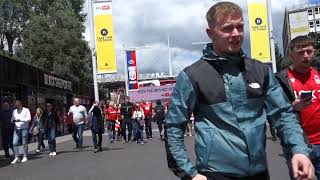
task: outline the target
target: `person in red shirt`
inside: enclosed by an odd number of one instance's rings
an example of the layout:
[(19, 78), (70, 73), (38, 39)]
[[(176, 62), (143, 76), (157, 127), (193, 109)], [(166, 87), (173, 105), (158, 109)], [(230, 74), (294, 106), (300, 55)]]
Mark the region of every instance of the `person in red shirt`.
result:
[(145, 117), (144, 121), (145, 120), (146, 139), (152, 138), (152, 123), (151, 125), (152, 117), (152, 102), (148, 101), (147, 102), (145, 98), (144, 97), (140, 105), (144, 112)]
[(108, 129), (109, 141), (111, 143), (113, 143), (115, 139), (116, 133), (115, 127), (117, 119), (118, 119), (118, 112), (117, 107), (113, 101), (111, 101), (109, 102), (109, 106), (105, 111), (105, 118), (107, 125)]
[(291, 41), (289, 45), (290, 51), (289, 55), (293, 63), (287, 68), (276, 74), (278, 80), (288, 98), (291, 102), (296, 112), (299, 113), (301, 121), (301, 125), (312, 147), (312, 156), (313, 164), (315, 168), (317, 178), (320, 179), (320, 75), (318, 71), (311, 66), (311, 64), (314, 59), (315, 54), (314, 43), (313, 39), (307, 36), (298, 36)]

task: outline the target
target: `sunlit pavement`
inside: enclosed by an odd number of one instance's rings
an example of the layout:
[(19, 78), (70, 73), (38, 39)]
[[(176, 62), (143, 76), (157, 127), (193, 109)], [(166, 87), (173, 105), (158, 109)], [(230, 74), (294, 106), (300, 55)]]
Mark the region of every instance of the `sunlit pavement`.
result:
[[(112, 144), (107, 143), (106, 135), (103, 136), (103, 151), (95, 154), (93, 151), (92, 139), (89, 132), (84, 139), (85, 148), (82, 150), (75, 149), (75, 143), (70, 140), (57, 144), (57, 156), (50, 158), (48, 150), (39, 154), (31, 150), (29, 157), (29, 161), (25, 163), (19, 163), (15, 165), (9, 165), (12, 159), (4, 160), (0, 159), (0, 180), (36, 180), (40, 179), (49, 180), (126, 180), (174, 180), (178, 179), (167, 168), (164, 145), (163, 141), (158, 139), (159, 135), (158, 132), (154, 132), (154, 138), (143, 145), (135, 143), (131, 143), (123, 144), (120, 140)], [(267, 139), (267, 149), (270, 174), (272, 180), (284, 180), (289, 179), (288, 174), (288, 170), (281, 152), (280, 141), (271, 141), (270, 135)], [(193, 142), (194, 138), (187, 136), (185, 139), (192, 161), (194, 161)]]

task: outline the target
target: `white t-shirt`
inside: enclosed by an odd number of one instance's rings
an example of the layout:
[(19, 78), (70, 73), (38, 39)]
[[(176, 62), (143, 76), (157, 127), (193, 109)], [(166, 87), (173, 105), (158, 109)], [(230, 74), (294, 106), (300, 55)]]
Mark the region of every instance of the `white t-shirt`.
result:
[(73, 121), (75, 124), (76, 125), (83, 124), (84, 122), (85, 117), (87, 117), (87, 111), (85, 107), (81, 105), (80, 105), (77, 107), (74, 105), (70, 107), (68, 114), (71, 113), (73, 113)]
[(29, 125), (28, 127), (30, 120), (31, 122), (31, 116), (30, 112), (28, 108), (23, 107), (20, 113), (19, 114), (17, 109), (16, 109), (13, 111), (11, 121), (17, 120), (21, 120), (19, 122), (15, 122), (15, 128), (18, 129), (25, 129), (29, 127)]

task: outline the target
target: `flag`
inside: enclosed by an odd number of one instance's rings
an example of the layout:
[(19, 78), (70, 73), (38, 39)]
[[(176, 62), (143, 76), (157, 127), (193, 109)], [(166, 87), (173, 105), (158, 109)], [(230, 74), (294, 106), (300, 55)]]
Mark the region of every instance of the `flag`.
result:
[(125, 78), (128, 78), (128, 90), (137, 90), (139, 89), (138, 82), (137, 62), (136, 61), (136, 51), (128, 50), (130, 51), (126, 51), (127, 61), (127, 77)]

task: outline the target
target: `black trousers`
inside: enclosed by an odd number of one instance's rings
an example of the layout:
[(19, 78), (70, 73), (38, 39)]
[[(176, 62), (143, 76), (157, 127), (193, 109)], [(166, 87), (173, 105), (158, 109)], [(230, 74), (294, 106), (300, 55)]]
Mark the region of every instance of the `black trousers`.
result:
[[(125, 141), (127, 141), (131, 140), (132, 132), (132, 119), (130, 118), (125, 118), (127, 119), (123, 119), (122, 126), (122, 135)], [(127, 140), (126, 132), (126, 128), (128, 128), (128, 138)]]
[[(93, 129), (91, 129), (93, 141), (94, 147), (96, 149), (101, 148), (102, 142), (102, 130), (101, 130), (97, 132)], [(98, 136), (98, 143), (97, 140), (97, 134)]]
[(270, 180), (269, 174), (268, 171), (264, 171), (264, 172), (259, 173), (255, 175), (246, 177), (238, 178), (240, 177), (233, 177), (226, 175), (222, 173), (212, 172), (208, 172), (200, 173), (205, 176), (206, 176), (208, 180)]
[(152, 138), (152, 127), (151, 123), (152, 119), (151, 117), (145, 117), (145, 124), (146, 138)]

